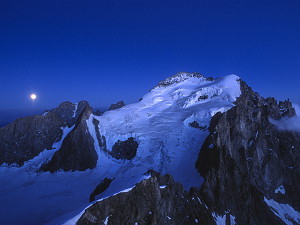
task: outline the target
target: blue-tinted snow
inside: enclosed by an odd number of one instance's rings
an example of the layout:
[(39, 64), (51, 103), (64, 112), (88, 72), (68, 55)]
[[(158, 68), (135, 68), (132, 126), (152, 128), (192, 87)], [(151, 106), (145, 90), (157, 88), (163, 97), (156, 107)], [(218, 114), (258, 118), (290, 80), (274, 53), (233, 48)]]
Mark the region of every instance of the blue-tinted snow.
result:
[[(116, 110), (109, 111), (100, 116), (93, 115), (86, 121), (91, 135), (95, 141), (95, 146), (98, 156), (97, 167), (92, 170), (72, 172), (36, 173), (36, 169), (46, 160), (50, 159), (54, 152), (59, 149), (62, 142), (67, 133), (72, 129), (64, 128), (64, 135), (61, 141), (53, 145), (56, 149), (44, 151), (37, 157), (25, 163), (24, 167), (10, 167), (4, 166), (0, 167), (0, 218), (2, 224), (44, 224), (52, 220), (51, 224), (62, 224), (79, 216), (85, 208), (89, 206), (89, 195), (104, 177), (114, 177), (115, 179), (107, 190), (98, 197), (102, 199), (131, 187), (143, 179), (147, 178), (144, 173), (150, 169), (155, 170), (163, 174), (168, 173), (172, 174), (175, 180), (180, 182), (187, 188), (201, 185), (201, 178), (195, 168), (195, 162), (201, 146), (209, 131), (190, 127), (189, 123), (197, 121), (200, 126), (208, 126), (213, 115), (218, 112), (224, 112), (232, 107), (233, 103), (240, 94), (240, 89), (237, 76), (232, 75), (212, 81), (195, 78), (189, 78), (177, 83), (164, 87), (156, 87), (146, 94), (140, 102), (128, 105)], [(108, 150), (110, 150), (115, 142), (119, 140), (123, 141), (130, 137), (134, 137), (139, 144), (136, 157), (132, 160), (117, 160), (112, 158), (98, 146), (96, 137), (95, 128), (92, 122), (93, 118), (100, 120), (99, 128), (101, 134), (106, 137)]]

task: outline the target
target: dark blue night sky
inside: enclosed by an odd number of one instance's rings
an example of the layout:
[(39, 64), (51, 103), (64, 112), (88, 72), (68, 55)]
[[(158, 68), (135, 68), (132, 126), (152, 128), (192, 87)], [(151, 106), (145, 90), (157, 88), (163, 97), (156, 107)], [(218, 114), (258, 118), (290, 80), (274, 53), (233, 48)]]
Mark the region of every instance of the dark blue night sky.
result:
[(48, 0), (26, 1), (0, 0), (0, 71), (1, 81), (0, 110), (30, 109), (32, 105), (28, 95), (33, 91), (39, 95), (34, 107), (41, 109), (55, 108), (60, 102), (68, 101), (88, 100), (93, 107), (106, 107), (120, 99), (128, 103), (136, 102), (161, 80), (179, 71), (199, 72), (206, 76), (216, 77), (231, 74), (237, 74), (264, 97), (273, 96), (280, 100), (288, 98), (300, 104), (300, 1), (295, 0), (269, 1), (227, 1), (201, 0), (197, 1), (139, 0), (133, 1), (117, 0)]

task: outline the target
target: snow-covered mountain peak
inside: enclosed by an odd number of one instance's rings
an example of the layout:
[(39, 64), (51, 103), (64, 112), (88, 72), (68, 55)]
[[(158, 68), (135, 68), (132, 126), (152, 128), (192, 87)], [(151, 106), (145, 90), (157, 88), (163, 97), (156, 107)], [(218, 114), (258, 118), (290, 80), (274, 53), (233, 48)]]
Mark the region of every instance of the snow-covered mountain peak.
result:
[[(234, 106), (233, 102), (241, 95), (239, 77), (234, 75), (227, 76), (216, 79), (206, 79), (201, 75), (196, 73), (175, 76), (182, 81), (178, 82), (159, 88), (153, 89), (143, 97), (141, 101), (136, 103), (127, 105), (119, 109), (108, 111), (100, 116), (91, 116), (99, 121), (99, 131), (105, 138), (107, 151), (112, 151), (114, 145), (119, 141), (125, 141), (132, 136), (138, 143), (138, 147), (136, 155), (131, 161), (122, 166), (122, 170), (138, 170), (142, 172), (153, 169), (163, 173), (170, 173), (186, 187), (196, 185), (199, 180), (199, 176), (194, 167), (195, 162), (194, 157), (197, 153), (204, 139), (208, 134), (207, 128), (213, 115), (218, 112), (223, 112)], [(89, 123), (90, 132), (96, 141), (97, 140), (92, 123), (93, 118), (90, 118)], [(187, 177), (183, 176), (183, 171), (189, 171), (191, 176)], [(106, 161), (99, 156), (99, 163)], [(96, 145), (100, 153), (102, 149)]]
[(235, 75), (230, 75), (216, 79), (210, 78), (206, 78), (202, 75), (198, 73), (182, 73), (182, 72), (174, 75), (161, 82), (153, 89), (143, 97), (140, 103), (143, 107), (148, 108), (154, 106), (159, 106), (160, 109), (167, 108), (175, 104), (183, 108), (187, 108), (196, 105), (213, 101), (224, 101), (233, 103), (240, 94), (239, 82), (237, 82), (240, 78)]

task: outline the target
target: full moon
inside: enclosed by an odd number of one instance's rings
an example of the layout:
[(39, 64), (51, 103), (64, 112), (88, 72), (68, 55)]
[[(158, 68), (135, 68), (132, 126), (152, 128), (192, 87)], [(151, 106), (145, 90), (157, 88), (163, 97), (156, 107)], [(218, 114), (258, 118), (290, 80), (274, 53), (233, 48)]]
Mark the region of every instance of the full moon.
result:
[(31, 94), (30, 97), (33, 101), (34, 100), (37, 98), (36, 94)]

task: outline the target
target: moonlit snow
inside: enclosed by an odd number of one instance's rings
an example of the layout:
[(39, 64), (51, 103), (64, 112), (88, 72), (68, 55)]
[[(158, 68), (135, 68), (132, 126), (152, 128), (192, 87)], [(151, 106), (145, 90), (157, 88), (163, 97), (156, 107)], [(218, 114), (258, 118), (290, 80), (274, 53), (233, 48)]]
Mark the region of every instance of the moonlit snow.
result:
[(276, 189), (275, 192), (276, 193), (278, 193), (285, 194), (285, 190), (282, 184), (281, 186)]
[(288, 225), (292, 225), (294, 224), (291, 220), (291, 219), (299, 224), (300, 224), (300, 212), (297, 211), (287, 204), (282, 204), (277, 202), (272, 199), (267, 199), (265, 196), (264, 200), (270, 208), (274, 213), (277, 216), (282, 220)]
[[(98, 160), (96, 168), (91, 170), (72, 172), (59, 171), (55, 173), (45, 172), (36, 173), (35, 170), (44, 162), (50, 159), (54, 152), (59, 149), (64, 138), (72, 128), (64, 128), (64, 134), (62, 140), (54, 144), (54, 149), (50, 151), (44, 151), (21, 167), (0, 166), (0, 173), (0, 204), (1, 208), (0, 215), (2, 224), (43, 224), (47, 223), (53, 224), (74, 223), (82, 211), (89, 206), (89, 195), (104, 177), (114, 177), (115, 179), (107, 190), (99, 196), (103, 199), (128, 188), (132, 188), (138, 182), (146, 178), (143, 174), (151, 168), (163, 174), (169, 173), (187, 189), (193, 186), (200, 186), (202, 180), (195, 168), (195, 162), (202, 144), (209, 133), (206, 129), (209, 125), (212, 116), (219, 112), (224, 112), (232, 107), (233, 103), (240, 94), (239, 77), (231, 75), (213, 80), (208, 80), (204, 78), (189, 77), (184, 73), (180, 73), (183, 78), (172, 84), (165, 86), (157, 86), (144, 96), (140, 102), (128, 105), (116, 110), (109, 111), (100, 116), (92, 115), (87, 121), (88, 131), (94, 139), (95, 148), (98, 155)], [(93, 118), (99, 120), (99, 131), (106, 138), (107, 150), (111, 151), (113, 144), (119, 140), (123, 141), (132, 136), (138, 143), (137, 155), (131, 160), (115, 160), (99, 147), (96, 136), (95, 127), (92, 123)], [(194, 121), (199, 127), (190, 126)]]
[[(219, 215), (215, 213), (212, 214), (212, 215), (217, 225), (226, 225), (226, 215)], [(230, 224), (234, 225), (235, 224), (236, 224), (235, 220), (235, 216), (231, 215), (230, 216)]]

